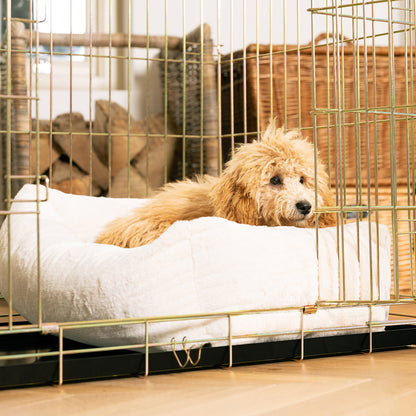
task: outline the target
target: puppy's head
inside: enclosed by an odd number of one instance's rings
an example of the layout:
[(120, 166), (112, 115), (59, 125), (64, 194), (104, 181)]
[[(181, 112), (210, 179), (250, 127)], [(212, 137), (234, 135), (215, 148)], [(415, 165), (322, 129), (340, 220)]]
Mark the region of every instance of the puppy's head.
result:
[[(223, 174), (213, 190), (212, 197), (218, 215), (240, 223), (274, 226), (287, 225), (302, 227), (314, 227), (316, 219), (315, 207), (317, 202), (319, 207), (332, 205), (332, 197), (328, 187), (328, 179), (324, 168), (318, 160), (317, 165), (317, 196), (315, 196), (315, 158), (313, 145), (300, 137), (299, 132), (295, 131), (285, 133), (272, 122), (262, 137), (261, 141), (243, 145), (236, 151), (233, 159), (229, 161)], [(318, 219), (320, 226), (335, 225), (335, 214), (319, 214)]]

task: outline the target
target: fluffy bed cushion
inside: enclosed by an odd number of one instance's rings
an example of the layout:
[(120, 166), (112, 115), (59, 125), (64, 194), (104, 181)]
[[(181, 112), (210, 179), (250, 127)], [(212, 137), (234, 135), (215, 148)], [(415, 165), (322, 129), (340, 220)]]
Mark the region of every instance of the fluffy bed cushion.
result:
[[(315, 304), (318, 299), (338, 300), (343, 279), (339, 279), (336, 228), (319, 230), (319, 262), (316, 253), (316, 230), (287, 227), (257, 227), (237, 224), (220, 218), (204, 218), (176, 223), (156, 241), (144, 247), (128, 249), (94, 243), (95, 238), (107, 222), (142, 204), (146, 200), (99, 198), (69, 195), (50, 189), (48, 201), (39, 203), (40, 261), (43, 322), (65, 322), (117, 318), (147, 317), (272, 308), (297, 307)], [(371, 240), (368, 223), (361, 223), (357, 230), (356, 223), (344, 226), (345, 272), (345, 291), (347, 299), (370, 299), (369, 244), (373, 254), (373, 298), (389, 299), (390, 282), (390, 240), (387, 228), (380, 225), (378, 246), (380, 251), (380, 288), (378, 288), (376, 254), (377, 246), (375, 225), (371, 226)], [(10, 262), (13, 292), (13, 307), (31, 322), (37, 322), (38, 263), (37, 258), (37, 216), (33, 214), (10, 215)], [(225, 339), (228, 334), (227, 318), (149, 323), (149, 341), (153, 343), (169, 342), (173, 336), (179, 343), (185, 335), (188, 340)], [(300, 330), (300, 311), (290, 310), (282, 312), (244, 315), (232, 317), (233, 335)], [(136, 324), (67, 330), (66, 337), (98, 346), (140, 343), (144, 341), (144, 324)], [(333, 310), (319, 309), (316, 314), (305, 315), (304, 329), (364, 325), (369, 321), (369, 307), (355, 307)], [(36, 211), (35, 197), (45, 198), (45, 188), (27, 184), (18, 194), (12, 208), (13, 212)], [(8, 221), (4, 221), (0, 234), (0, 291), (8, 300)], [(387, 307), (373, 307), (373, 320), (384, 320), (388, 311)], [(238, 338), (235, 343), (249, 342)]]

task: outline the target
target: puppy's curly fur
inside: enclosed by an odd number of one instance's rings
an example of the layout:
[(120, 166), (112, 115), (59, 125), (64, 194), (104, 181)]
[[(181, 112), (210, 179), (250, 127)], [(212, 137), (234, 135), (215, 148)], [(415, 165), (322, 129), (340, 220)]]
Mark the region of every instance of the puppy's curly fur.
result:
[(98, 243), (117, 245), (121, 247), (135, 247), (147, 244), (155, 240), (176, 221), (193, 219), (208, 216), (217, 216), (240, 223), (255, 225), (313, 227), (318, 217), (318, 226), (323, 227), (335, 225), (336, 221), (335, 214), (325, 213), (315, 214), (315, 199), (320, 207), (333, 205), (332, 195), (328, 187), (328, 177), (322, 164), (318, 160), (317, 167), (317, 198), (315, 198), (314, 151), (312, 144), (302, 139), (297, 131), (285, 132), (272, 122), (267, 129), (260, 141), (242, 145), (237, 149), (233, 158), (228, 162), (222, 175), (218, 178), (207, 176), (198, 177), (196, 181), (186, 180), (166, 185), (148, 204), (135, 210), (129, 216), (116, 219), (107, 226), (97, 239)]

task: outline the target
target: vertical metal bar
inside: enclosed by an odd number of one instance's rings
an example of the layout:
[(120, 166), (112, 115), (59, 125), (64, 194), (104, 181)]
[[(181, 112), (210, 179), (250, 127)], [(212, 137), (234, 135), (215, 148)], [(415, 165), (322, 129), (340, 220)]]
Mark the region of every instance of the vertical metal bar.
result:
[[(127, 121), (127, 197), (131, 197), (131, 174), (130, 170), (131, 162), (130, 164), (131, 144), (131, 57), (132, 59), (131, 51), (132, 53), (131, 44), (131, 24), (132, 20), (131, 11), (131, 0), (128, 0), (127, 9), (128, 7), (128, 20), (127, 24), (128, 28), (128, 45), (127, 50), (128, 54), (127, 59), (127, 69), (128, 73), (127, 80), (127, 97), (128, 95), (127, 110), (128, 114)], [(148, 175), (146, 175), (146, 196), (148, 193)], [(146, 160), (148, 157), (148, 151), (146, 154)]]
[[(314, 178), (318, 177), (317, 170), (317, 116), (316, 112), (317, 108), (316, 101), (316, 65), (315, 46), (314, 23), (314, 13), (311, 13), (311, 38), (312, 42), (311, 46), (312, 66), (312, 124), (313, 132), (314, 154)], [(315, 238), (316, 252), (318, 263), (319, 265), (319, 237), (320, 233), (318, 231), (318, 221), (316, 221)], [(318, 185), (315, 180), (315, 205), (317, 208), (318, 196)], [(321, 300), (320, 288), (318, 284), (318, 300)], [(313, 0), (310, 0), (311, 9), (313, 7)]]
[[(10, 212), (12, 195), (11, 194), (11, 174), (12, 170), (11, 161), (11, 146), (12, 136), (11, 132), (12, 128), (11, 111), (11, 100), (7, 98), (6, 105), (7, 103), (6, 114), (7, 118), (6, 127), (6, 178), (6, 210)], [(9, 330), (13, 330), (13, 280), (11, 262), (11, 215), (7, 215), (6, 219), (7, 223), (7, 243), (8, 273), (8, 293), (9, 297), (8, 302), (8, 326)], [(7, 95), (12, 96), (11, 75), (12, 71), (11, 64), (11, 0), (7, 0), (6, 7), (7, 46), (6, 63), (7, 68), (6, 72), (7, 84)]]
[[(333, 4), (335, 8), (335, 15), (333, 21), (334, 33), (333, 42), (334, 64), (334, 103), (337, 110), (334, 123), (335, 127), (335, 140), (337, 144), (339, 152), (342, 153), (343, 145), (342, 128), (343, 112), (341, 74), (340, 50), (339, 43), (339, 11), (338, 0), (334, 0)], [(339, 227), (337, 227), (337, 244), (339, 260), (340, 288), (339, 299), (346, 300), (345, 269), (344, 224), (342, 220), (344, 209), (344, 200), (342, 192), (344, 181), (344, 175), (342, 165), (342, 161), (346, 158), (340, 153), (338, 160), (340, 166), (338, 178), (340, 191), (339, 196), (339, 202), (341, 214), (341, 219), (338, 223)], [(338, 228), (339, 230), (339, 237), (338, 234)]]
[(149, 374), (149, 338), (148, 321), (145, 321), (145, 371), (144, 375), (146, 378)]
[(301, 334), (301, 347), (300, 360), (303, 361), (304, 359), (304, 316), (305, 310), (302, 310), (301, 313), (301, 320), (300, 324)]
[[(166, 114), (164, 116), (164, 131), (163, 146), (165, 150), (163, 160), (164, 164), (163, 175), (163, 183), (167, 183), (169, 179), (168, 170), (168, 118)], [(146, 155), (146, 195), (148, 195), (148, 191), (150, 183), (149, 172), (149, 156), (150, 148), (147, 148)], [(168, 42), (168, 37), (167, 30), (165, 30), (165, 57), (169, 53)], [(183, 0), (182, 5), (182, 14), (183, 26), (185, 26), (185, 0)], [(183, 69), (183, 73), (184, 83), (186, 78), (186, 68), (184, 63)], [(150, 146), (150, 142), (146, 136), (146, 146)], [(150, 40), (149, 33), (147, 33), (148, 39), (148, 43)], [(149, 51), (149, 43), (146, 48), (146, 51)], [(165, 24), (167, 28), (167, 19), (165, 19)], [(167, 80), (167, 71), (165, 71), (165, 76)], [(165, 4), (165, 10), (167, 10), (167, 4)], [(181, 117), (187, 117), (184, 113)], [(146, 127), (146, 131), (150, 131), (148, 127)], [(184, 40), (186, 46), (186, 36)], [(167, 61), (165, 61), (165, 65), (167, 65)], [(149, 123), (149, 120), (146, 122)], [(185, 95), (185, 89), (184, 92)]]
[(298, 93), (298, 125), (299, 131), (302, 127), (302, 103), (301, 96), (302, 98), (301, 89), (301, 67), (300, 44), (300, 0), (297, 0), (297, 77), (298, 81), (297, 85)]
[[(336, 240), (336, 246), (337, 253), (340, 253), (340, 241), (342, 240), (340, 224), (343, 225), (343, 188), (340, 181), (340, 178), (342, 174), (342, 159), (341, 152), (339, 145), (337, 125), (338, 121), (336, 112), (334, 111), (332, 115), (332, 126), (334, 141), (334, 150), (335, 158), (334, 162), (335, 170), (335, 179), (336, 203), (341, 209), (337, 217)], [(328, 95), (327, 98), (327, 104), (328, 108), (340, 108), (337, 104), (337, 80), (336, 73), (337, 65), (335, 46), (335, 36), (337, 36), (337, 32), (335, 32), (334, 18), (334, 14), (333, 12), (331, 17), (332, 47), (332, 69), (333, 83), (332, 87), (333, 91), (333, 103), (331, 103), (330, 92), (330, 76), (329, 69), (330, 65), (329, 60), (329, 23), (327, 18), (327, 55), (328, 56), (327, 63), (327, 79), (328, 77), (327, 86)], [(341, 251), (341, 256), (339, 256), (338, 267), (338, 273), (339, 291), (338, 298), (341, 299), (342, 295), (342, 257), (343, 251)], [(331, 124), (331, 117), (327, 117), (327, 123)], [(332, 8), (337, 7), (332, 0), (331, 3)], [(331, 150), (330, 145), (328, 147), (328, 153)], [(328, 137), (329, 135), (329, 129), (328, 127)]]
[(397, 212), (397, 182), (396, 159), (396, 127), (394, 110), (395, 112), (395, 77), (394, 54), (394, 41), (392, 7), (391, 0), (388, 3), (388, 44), (389, 66), (389, 105), (390, 113), (389, 117), (390, 121), (390, 146), (391, 180), (391, 202), (393, 207), (392, 214), (393, 265), (394, 285), (394, 289), (395, 299), (398, 301), (400, 297), (399, 288), (399, 268), (398, 257)]
[[(183, 0), (183, 43), (182, 47), (183, 51), (183, 90), (182, 113), (182, 180), (186, 177), (186, 113), (186, 90), (187, 58), (186, 35), (186, 7), (185, 0)], [(168, 55), (167, 42), (165, 42), (165, 79), (164, 77), (165, 85), (164, 91), (165, 107), (165, 120), (168, 116), (168, 95), (167, 91), (168, 87), (167, 76), (168, 67), (167, 63)]]
[(70, 106), (69, 115), (69, 138), (70, 142), (69, 167), (69, 193), (72, 193), (72, 185), (73, 157), (73, 30), (72, 32), (73, 24), (73, 2), (74, 1), (70, 0), (70, 14), (69, 18), (70, 22), (70, 31), (69, 35), (70, 41), (69, 69), (69, 89), (70, 87), (69, 96), (69, 108)]
[(272, 32), (273, 24), (273, 15), (272, 0), (269, 0), (269, 55), (270, 53), (269, 60), (269, 70), (270, 74), (269, 79), (269, 90), (270, 108), (270, 112), (269, 119), (273, 119), (274, 117), (274, 111), (273, 104), (274, 106), (273, 97), (273, 42), (273, 30)]
[[(37, 287), (38, 309), (38, 324), (40, 328), (42, 325), (42, 292), (41, 275), (40, 252), (40, 220), (39, 216), (40, 208), (39, 185), (40, 171), (39, 162), (40, 158), (39, 139), (39, 100), (36, 100), (35, 104), (36, 118), (36, 229), (37, 271)], [(36, 70), (35, 77), (35, 81), (36, 97), (39, 97), (39, 74), (38, 70), (39, 62), (39, 5), (37, 1), (36, 6), (36, 35), (35, 66)], [(31, 88), (29, 94), (33, 94)], [(32, 72), (31, 70), (30, 79), (32, 76)], [(31, 108), (31, 102), (28, 107)]]
[[(53, 92), (54, 88), (53, 77), (53, 34), (52, 36), (53, 30), (53, 19), (50, 19), (50, 41), (49, 45), (50, 51), (49, 55), (50, 65), (49, 88), (49, 104), (50, 108), (49, 115), (49, 177), (51, 181), (51, 185), (53, 186), (53, 174), (52, 157), (53, 135), (53, 130), (52, 126), (53, 116)], [(50, 0), (50, 15), (53, 16), (53, 0)]]
[(283, 50), (284, 72), (284, 129), (288, 128), (287, 120), (288, 114), (287, 103), (288, 99), (287, 82), (288, 77), (287, 74), (287, 46), (286, 31), (287, 33), (286, 24), (287, 17), (286, 12), (286, 0), (283, 0), (283, 6), (282, 4), (283, 10)]
[[(343, 18), (338, 15), (338, 1), (337, 3), (336, 34), (336, 48), (337, 70), (338, 106), (337, 104), (338, 112), (338, 130), (339, 148), (342, 153), (341, 156), (342, 165), (340, 171), (340, 188), (342, 197), (340, 198), (341, 214), (343, 212), (345, 201), (345, 194), (342, 193), (345, 188), (346, 184), (345, 174), (346, 170), (345, 163), (346, 163), (345, 148), (345, 138), (343, 134), (344, 117), (345, 103), (343, 99), (344, 97), (343, 91), (344, 91), (343, 62), (341, 61), (340, 44), (339, 46), (340, 39), (339, 20), (342, 26)], [(341, 250), (342, 254), (341, 259), (343, 286), (343, 299), (346, 300), (346, 292), (345, 249), (345, 245), (344, 222), (340, 220)]]
[(112, 100), (112, 18), (111, 20), (112, 12), (112, 0), (109, 0), (108, 5), (109, 44), (108, 47), (108, 85), (109, 103), (108, 126), (108, 196), (112, 197), (111, 196), (112, 192), (112, 104), (111, 106)]
[[(342, 87), (340, 92), (341, 96), (341, 101), (342, 109), (345, 110), (346, 106), (345, 80), (345, 61), (344, 38), (344, 20), (342, 17), (340, 24), (341, 29), (341, 33), (340, 38), (342, 42), (341, 53), (341, 85)], [(341, 168), (341, 174), (344, 173), (344, 176), (347, 170), (346, 165), (346, 143), (345, 139), (346, 135), (346, 114), (344, 110), (342, 113), (342, 119), (340, 120), (341, 126), (340, 130), (342, 138), (342, 155), (341, 159), (342, 163)], [(340, 187), (340, 193), (342, 193), (343, 201), (346, 201), (347, 197), (347, 182), (348, 181), (344, 180), (342, 189)], [(343, 0), (340, 0), (340, 6), (343, 7)]]
[[(368, 211), (369, 216), (368, 220), (369, 260), (370, 296), (370, 300), (373, 301), (374, 292), (373, 289), (373, 266), (372, 237), (372, 225), (371, 220), (372, 216), (371, 201), (371, 183), (370, 179), (371, 175), (370, 166), (370, 146), (369, 111), (368, 70), (367, 42), (366, 21), (366, 9), (365, 0), (363, 0), (362, 3), (363, 27), (363, 44), (364, 52), (363, 50), (364, 58), (364, 85), (365, 107), (365, 116), (366, 138), (366, 148), (367, 156), (366, 160), (367, 166), (367, 189)], [(359, 239), (357, 236), (358, 258), (359, 260)]]
[(233, 364), (233, 357), (232, 332), (232, 326), (231, 315), (228, 315), (228, 337), (229, 355), (229, 363), (228, 367), (231, 368), (232, 368)]
[(257, 140), (260, 140), (260, 80), (259, 67), (260, 63), (259, 56), (259, 24), (260, 26), (259, 19), (259, 0), (256, 0), (256, 110), (257, 108), (256, 115), (256, 128)]
[[(374, 157), (375, 162), (374, 163), (375, 167), (374, 178), (374, 203), (377, 207), (379, 204), (379, 196), (378, 191), (379, 187), (378, 168), (378, 128), (377, 123), (378, 119), (376, 114), (374, 114), (373, 119), (373, 135)], [(377, 88), (376, 55), (375, 22), (374, 18), (375, 14), (374, 3), (371, 5), (372, 15), (372, 57), (373, 69), (372, 73), (373, 83), (373, 107), (376, 108), (377, 106)], [(377, 282), (379, 290), (379, 300), (381, 295), (380, 286), (380, 250), (379, 243), (380, 239), (379, 220), (379, 211), (375, 211), (376, 219), (377, 263)]]
[[(29, 41), (28, 45), (29, 49), (29, 53), (28, 54), (29, 58), (28, 95), (31, 96), (33, 92), (33, 53), (33, 27), (35, 23), (29, 25)], [(36, 15), (36, 19), (33, 18), (35, 14), (33, 8), (33, 3), (29, 1), (29, 19), (39, 21), (38, 15)], [(32, 149), (33, 143), (33, 132), (32, 123), (30, 123), (28, 127), (29, 129), (29, 149)], [(29, 152), (29, 175), (33, 170), (33, 163), (36, 163), (36, 159), (34, 162), (32, 159), (32, 152)], [(28, 106), (29, 119), (31, 122), (33, 118), (32, 111), (32, 103), (33, 102), (29, 101)], [(35, 60), (35, 72), (38, 68), (38, 61)], [(35, 44), (35, 59), (36, 57), (36, 50), (38, 49)], [(36, 4), (36, 11), (38, 11), (38, 1)], [(38, 27), (36, 27), (36, 32), (38, 32)], [(35, 42), (38, 37), (36, 34)], [(36, 74), (35, 76), (35, 83), (36, 81)], [(35, 149), (35, 156), (36, 154), (36, 147)], [(35, 169), (36, 172), (36, 166)]]
[[(326, 102), (327, 109), (329, 110), (331, 107), (331, 102), (330, 91), (331, 87), (330, 76), (330, 62), (329, 39), (329, 15), (326, 15), (326, 40), (325, 38), (326, 46), (326, 89), (327, 93)], [(332, 181), (331, 162), (331, 113), (332, 112), (328, 111), (326, 119), (327, 127), (327, 143), (328, 161), (327, 159), (328, 167), (328, 181), (330, 185)], [(326, 0), (326, 7), (329, 7), (329, 0)], [(336, 155), (337, 158), (337, 152)]]
[(230, 0), (230, 113), (231, 135), (231, 157), (235, 156), (234, 155), (235, 141), (234, 130), (234, 59), (233, 34), (234, 26), (233, 28), (234, 5), (234, 1)]
[(373, 351), (373, 329), (372, 320), (373, 322), (372, 315), (372, 306), (370, 303), (369, 308), (369, 353), (372, 353)]
[[(146, 185), (146, 196), (148, 196), (150, 187), (149, 178), (149, 164), (150, 142), (149, 130), (150, 112), (149, 104), (150, 100), (150, 58), (149, 54), (150, 44), (149, 15), (150, 12), (149, 7), (149, 1), (146, 0), (146, 76), (145, 99), (145, 108), (146, 130), (146, 159), (145, 163), (146, 179), (145, 177)], [(165, 104), (164, 108), (165, 132), (166, 134), (167, 126), (167, 114), (168, 110), (167, 95), (167, 44), (166, 39), (167, 35), (166, 31), (167, 25), (166, 0), (165, 0), (164, 5), (165, 16), (164, 17), (165, 43), (165, 58), (164, 65), (165, 63), (164, 80), (164, 92)]]
[(89, 195), (92, 195), (93, 175), (92, 159), (93, 145), (93, 131), (92, 100), (92, 41), (92, 0), (89, 0), (89, 10), (88, 14), (89, 20), (89, 26), (88, 30), (89, 36), (89, 55), (88, 59), (89, 69), (89, 121), (88, 125), (89, 135), (89, 169), (90, 173), (89, 184)]
[(243, 123), (244, 139), (244, 143), (247, 143), (247, 53), (246, 49), (247, 45), (246, 32), (247, 28), (246, 9), (247, 9), (246, 0), (243, 0)]
[[(355, 190), (355, 205), (362, 205), (362, 188), (363, 184), (362, 180), (361, 161), (361, 130), (360, 102), (361, 98), (360, 91), (361, 86), (360, 71), (359, 21), (359, 0), (354, 0), (351, 7), (352, 9), (352, 16), (355, 18), (352, 20), (353, 48), (353, 75), (354, 93), (353, 97), (354, 119), (354, 128), (356, 143), (355, 153), (356, 169), (355, 176), (357, 180)], [(359, 259), (359, 219), (357, 215), (355, 220), (357, 237), (357, 256)]]
[(58, 357), (59, 363), (58, 361), (59, 377), (58, 384), (61, 386), (63, 383), (63, 328), (61, 327), (60, 326), (58, 335), (59, 339), (59, 353)]
[[(352, 21), (353, 39), (353, 50), (354, 64), (353, 68), (354, 82), (354, 109), (357, 110), (360, 105), (360, 86), (361, 82), (360, 77), (360, 58), (359, 35), (359, 18), (356, 18)], [(361, 119), (359, 111), (355, 111), (355, 126), (356, 148), (356, 176), (357, 180), (356, 195), (356, 205), (362, 205), (362, 183), (361, 160), (361, 146), (360, 123)], [(360, 0), (354, 0), (355, 7), (353, 5), (353, 17), (359, 17), (359, 4), (355, 2)], [(358, 229), (358, 223), (357, 225), (357, 231)]]
[(204, 172), (204, 110), (204, 103), (203, 105), (204, 97), (204, 41), (205, 43), (204, 34), (204, 1), (200, 0), (200, 135), (200, 173), (203, 174)]
[[(168, 125), (167, 104), (165, 108), (164, 119), (164, 183), (168, 183)], [(168, 46), (167, 23), (167, 4), (165, 1), (165, 57), (167, 57), (169, 51)], [(148, 188), (150, 183), (149, 172), (149, 151), (147, 151), (146, 164), (146, 187)], [(167, 64), (167, 58), (164, 62), (165, 66), (165, 70), (164, 74), (165, 80), (165, 91), (167, 91), (167, 73), (168, 69)], [(184, 61), (183, 71), (184, 87), (184, 93), (185, 95), (186, 81), (186, 66)], [(183, 26), (185, 28), (185, 0), (183, 0), (182, 4)], [(186, 54), (186, 34), (183, 30), (183, 53)], [(183, 120), (186, 120), (186, 110), (183, 114)], [(183, 129), (185, 128), (184, 126), (185, 122), (183, 122)], [(167, 95), (164, 96), (167, 98)]]
[[(222, 101), (221, 94), (222, 90), (221, 85), (221, 76), (217, 76), (217, 89), (218, 111), (218, 139), (219, 143), (218, 150), (218, 171), (221, 176), (222, 170), (222, 109)], [(217, 0), (217, 74), (222, 74), (221, 57), (221, 4), (221, 0)]]
[[(410, 135), (409, 116), (408, 116), (410, 107), (409, 92), (409, 62), (408, 58), (409, 54), (409, 40), (411, 43), (411, 38), (409, 39), (409, 27), (405, 22), (404, 27), (404, 46), (405, 68), (405, 90), (406, 112), (405, 124), (406, 136), (406, 153), (407, 187), (407, 204), (412, 206), (411, 173), (410, 148)], [(412, 243), (413, 238), (412, 231), (412, 215), (415, 215), (410, 211), (407, 212), (408, 228), (408, 247), (410, 266), (410, 290), (413, 295), (413, 268)], [(407, 22), (411, 21), (410, 12), (410, 5), (405, 0), (404, 5), (404, 21)]]

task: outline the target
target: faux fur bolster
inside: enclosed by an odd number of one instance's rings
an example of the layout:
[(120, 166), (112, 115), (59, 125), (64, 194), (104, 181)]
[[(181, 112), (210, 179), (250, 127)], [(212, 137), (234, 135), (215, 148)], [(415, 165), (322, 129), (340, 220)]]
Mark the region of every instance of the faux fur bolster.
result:
[[(345, 293), (346, 299), (366, 300), (370, 299), (369, 254), (372, 249), (373, 298), (388, 299), (390, 284), (390, 239), (387, 227), (381, 225), (377, 243), (375, 225), (371, 225), (371, 242), (368, 223), (354, 224), (344, 226), (344, 250), (343, 267), (338, 267), (337, 228), (319, 229), (319, 261), (317, 257), (315, 229), (302, 229), (291, 227), (259, 227), (239, 224), (214, 217), (176, 223), (157, 240), (146, 246), (130, 249), (94, 243), (96, 237), (106, 223), (142, 204), (146, 200), (100, 198), (70, 195), (49, 189), (49, 201), (39, 203), (40, 260), (43, 321), (53, 322), (191, 314), (273, 308), (300, 307), (314, 304), (319, 300), (337, 300)], [(10, 215), (11, 250), (10, 255), (14, 308), (31, 322), (36, 322), (38, 281), (37, 268), (37, 214)], [(228, 318), (216, 318), (149, 324), (149, 342), (169, 342), (173, 336), (178, 342), (185, 336), (190, 340), (228, 337)], [(300, 331), (301, 313), (297, 310), (236, 316), (232, 318), (233, 334), (273, 333), (281, 331)], [(67, 337), (94, 345), (120, 345), (144, 342), (144, 325), (124, 325), (71, 330), (64, 333)], [(369, 318), (369, 307), (352, 307), (334, 310), (319, 309), (316, 314), (305, 315), (304, 329), (365, 325)], [(0, 232), (0, 292), (8, 299), (8, 242), (7, 221), (3, 222)], [(17, 194), (16, 200), (36, 200), (36, 185), (27, 185)], [(11, 211), (36, 211), (36, 202), (14, 202)], [(384, 320), (388, 311), (388, 307), (375, 307), (372, 312), (373, 320)], [(247, 339), (238, 339), (233, 343), (248, 343)], [(44, 197), (45, 189), (39, 186), (40, 197)], [(376, 265), (378, 243), (380, 264)], [(380, 288), (378, 287), (377, 268), (380, 276)], [(345, 269), (345, 276), (338, 273)]]

